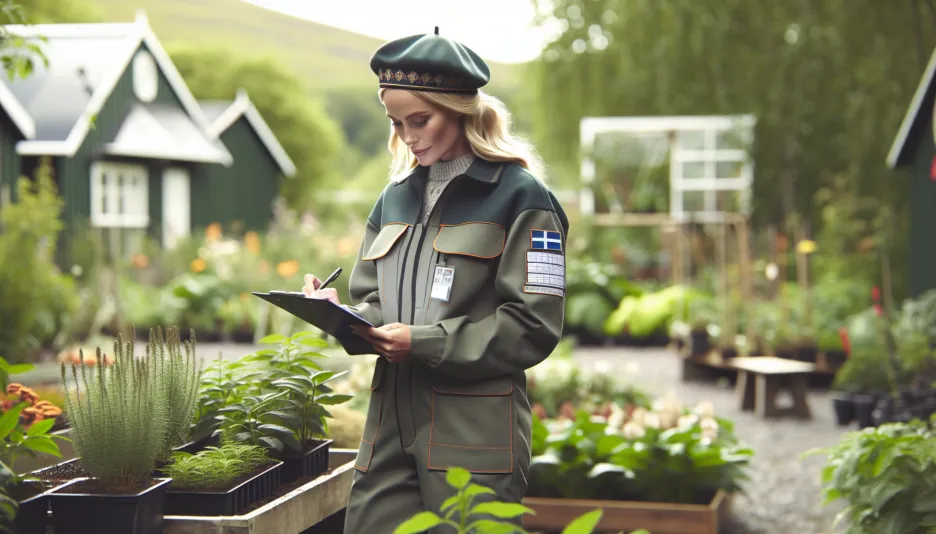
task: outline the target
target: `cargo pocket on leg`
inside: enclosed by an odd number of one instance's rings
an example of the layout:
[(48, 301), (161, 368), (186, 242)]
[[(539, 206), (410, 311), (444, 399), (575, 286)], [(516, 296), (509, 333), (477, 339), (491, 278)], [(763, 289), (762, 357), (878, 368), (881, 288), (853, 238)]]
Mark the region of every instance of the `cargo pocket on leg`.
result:
[(387, 362), (381, 357), (376, 364), (370, 390), (369, 406), (360, 444), (354, 467), (361, 472), (367, 472), (370, 466), (376, 441), (378, 437), (382, 418), (384, 391), (380, 386)]
[(512, 473), (514, 468), (513, 453), (514, 422), (513, 381), (508, 377), (499, 378), (477, 382), (466, 382), (440, 377), (433, 377), (432, 421), (430, 430), (428, 468), (432, 470), (445, 470), (451, 467), (461, 467), (473, 473)]

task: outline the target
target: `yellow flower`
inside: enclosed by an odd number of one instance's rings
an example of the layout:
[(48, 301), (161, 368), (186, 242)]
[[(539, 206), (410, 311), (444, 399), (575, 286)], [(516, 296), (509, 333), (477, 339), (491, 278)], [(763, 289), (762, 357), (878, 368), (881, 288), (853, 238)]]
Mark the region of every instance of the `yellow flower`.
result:
[(258, 254), (260, 251), (260, 238), (256, 232), (250, 231), (252, 232), (247, 232), (244, 236), (244, 240), (245, 248), (254, 254)]
[(190, 268), (192, 272), (197, 273), (203, 272), (207, 268), (207, 264), (205, 260), (201, 258), (195, 258), (191, 263)]
[(220, 223), (214, 222), (207, 226), (205, 231), (206, 241), (211, 242), (217, 241), (222, 236), (222, 231)]
[(294, 260), (289, 260), (287, 261), (281, 262), (277, 265), (276, 270), (277, 274), (281, 277), (285, 279), (290, 278), (294, 276), (298, 273), (299, 267), (298, 261)]
[(149, 260), (146, 255), (141, 253), (133, 254), (132, 263), (133, 267), (137, 269), (146, 269), (149, 265)]
[(801, 254), (806, 255), (814, 253), (817, 249), (817, 246), (815, 242), (811, 240), (801, 240), (797, 245), (797, 251)]

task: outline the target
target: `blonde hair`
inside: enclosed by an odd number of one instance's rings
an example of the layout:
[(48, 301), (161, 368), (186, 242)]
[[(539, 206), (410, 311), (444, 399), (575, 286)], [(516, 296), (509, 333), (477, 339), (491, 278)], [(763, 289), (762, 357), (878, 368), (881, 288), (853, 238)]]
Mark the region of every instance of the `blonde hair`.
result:
[[(545, 165), (531, 143), (511, 131), (512, 117), (504, 104), (497, 98), (480, 91), (475, 94), (465, 94), (406, 90), (428, 103), (456, 113), (463, 117), (464, 133), (475, 155), (490, 162), (517, 163), (524, 167), (535, 177), (546, 183)], [(392, 156), (390, 170), (391, 180), (397, 180), (407, 175), (418, 166), (417, 159), (396, 132), (392, 130), (387, 146)], [(382, 102), (386, 88), (381, 88), (377, 94)]]

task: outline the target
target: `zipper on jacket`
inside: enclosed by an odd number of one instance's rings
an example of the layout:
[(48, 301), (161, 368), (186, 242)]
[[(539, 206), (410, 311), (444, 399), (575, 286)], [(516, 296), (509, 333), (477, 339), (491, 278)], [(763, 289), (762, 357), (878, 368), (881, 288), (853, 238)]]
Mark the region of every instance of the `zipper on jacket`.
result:
[[(402, 323), (403, 300), (403, 287), (402, 282), (405, 278), (407, 260), (412, 243), (413, 237), (411, 234), (404, 252), (400, 276), (400, 281), (398, 293), (398, 318)], [(394, 393), (395, 415), (398, 433), (399, 442), (401, 447), (401, 451), (405, 451), (405, 446), (400, 428), (402, 429), (399, 411), (399, 404), (398, 400), (399, 394), (398, 382), (399, 378), (399, 365), (394, 371)], [(414, 224), (413, 228), (416, 228)]]

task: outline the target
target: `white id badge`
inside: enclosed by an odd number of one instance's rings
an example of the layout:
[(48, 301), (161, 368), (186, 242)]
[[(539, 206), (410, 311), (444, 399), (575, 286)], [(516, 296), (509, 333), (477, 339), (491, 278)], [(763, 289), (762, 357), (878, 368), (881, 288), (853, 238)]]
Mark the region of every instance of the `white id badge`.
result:
[(454, 276), (454, 269), (450, 267), (436, 266), (434, 276), (431, 293), (431, 298), (434, 299), (448, 302), (450, 297)]

